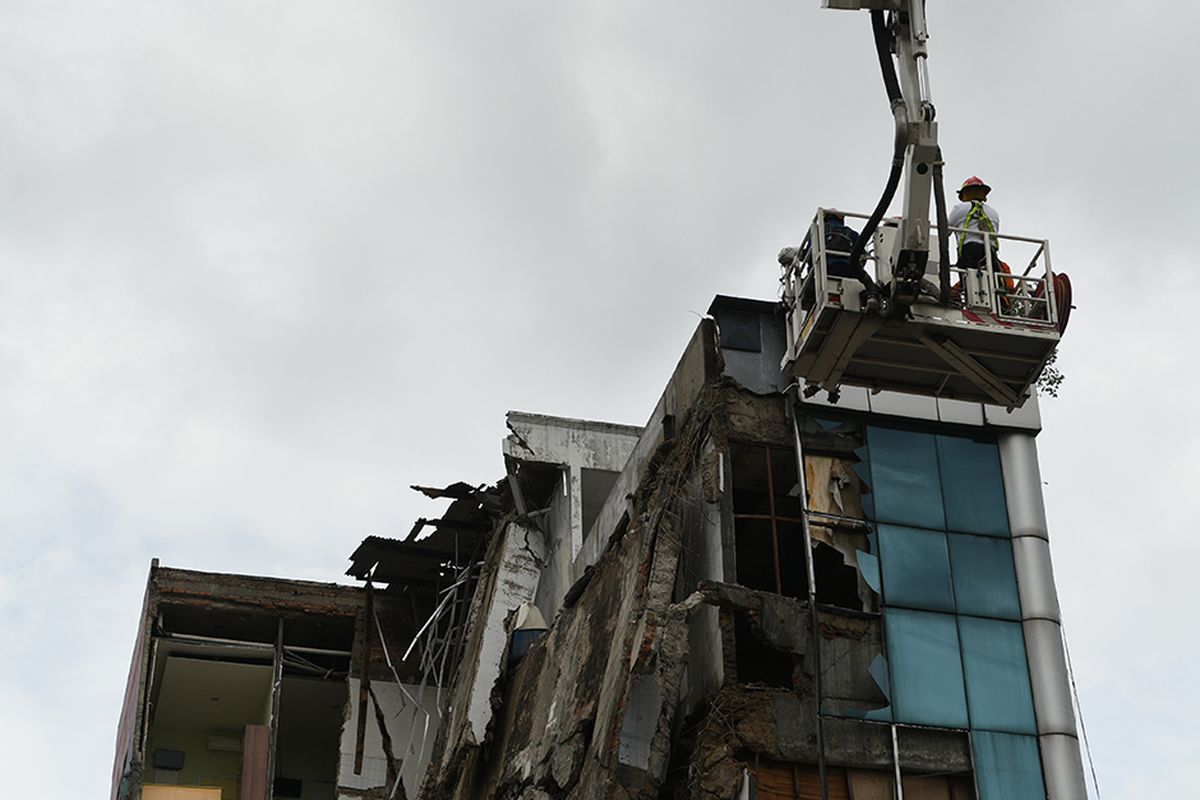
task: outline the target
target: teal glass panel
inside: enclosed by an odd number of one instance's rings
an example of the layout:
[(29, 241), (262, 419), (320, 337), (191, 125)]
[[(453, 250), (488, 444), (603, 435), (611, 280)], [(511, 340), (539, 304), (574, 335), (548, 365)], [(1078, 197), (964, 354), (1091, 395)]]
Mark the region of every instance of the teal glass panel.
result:
[(880, 524), (879, 529), (880, 557), (883, 573), (884, 603), (890, 607), (898, 606), (939, 611), (953, 612), (955, 608), (945, 533), (925, 531)]
[(885, 428), (868, 427), (868, 436), (872, 479), (871, 484), (876, 520), (937, 530), (945, 530), (945, 523), (935, 437), (931, 434)]
[(969, 708), (972, 728), (1013, 733), (1037, 733), (1022, 628), (1021, 623), (959, 616), (959, 625)]
[(1037, 740), (1034, 736), (975, 731), (971, 737), (979, 796), (979, 800), (1045, 800), (1046, 795)]
[(951, 533), (947, 536), (955, 596), (959, 613), (1013, 620), (1020, 620), (1020, 608), (1010, 540), (990, 537), (971, 536)]
[(879, 560), (877, 556), (873, 554), (858, 550), (856, 556), (860, 574), (869, 588), (877, 594), (881, 593)]
[(874, 498), (871, 489), (872, 477), (871, 479), (868, 448), (864, 446), (855, 449), (854, 452), (858, 459), (853, 465), (852, 469), (860, 479), (862, 493), (860, 499), (863, 512), (867, 519), (875, 519)]
[(979, 442), (969, 438), (940, 435), (936, 437), (940, 468), (942, 492), (945, 504), (946, 526), (949, 530), (995, 536), (1009, 536), (1009, 530), (1003, 482), (997, 444), (990, 442)]
[(896, 721), (917, 724), (966, 728), (968, 721), (957, 629), (954, 616), (936, 613), (887, 608), (884, 614), (888, 654), (893, 687), (892, 698)]

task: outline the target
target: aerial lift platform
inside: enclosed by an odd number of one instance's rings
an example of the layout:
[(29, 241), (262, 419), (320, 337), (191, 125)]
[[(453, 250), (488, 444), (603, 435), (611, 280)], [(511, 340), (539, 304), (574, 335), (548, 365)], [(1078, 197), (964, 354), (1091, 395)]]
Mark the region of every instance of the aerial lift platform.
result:
[[(1070, 279), (1052, 272), (1048, 240), (971, 230), (985, 239), (986, 261), (977, 267), (961, 268), (951, 262), (952, 243), (966, 231), (948, 227), (934, 105), (930, 99), (924, 0), (822, 0), (825, 8), (871, 11), (876, 48), (895, 123), (895, 140), (891, 173), (880, 201), (870, 216), (818, 208), (802, 246), (781, 252), (781, 296), (787, 315), (787, 350), (782, 367), (801, 382), (808, 397), (824, 389), (835, 402), (842, 384), (1000, 405), (1011, 410), (1024, 404), (1060, 340), (1071, 310)], [(863, 222), (860, 234), (849, 252), (826, 250), (826, 221), (828, 213)], [(899, 217), (883, 218), (904, 178), (903, 212)], [(930, 222), (931, 195), (936, 209), (937, 225)], [(840, 269), (830, 273), (831, 257)]]
[[(882, 298), (879, 311), (866, 308), (867, 288), (859, 279), (828, 274), (828, 258), (845, 259), (850, 253), (825, 250), (825, 209), (819, 209), (810, 226), (808, 241), (813, 244), (783, 262), (782, 297), (787, 313), (787, 347), (784, 370), (803, 379), (810, 394), (822, 389), (837, 395), (837, 386), (844, 384), (994, 404), (1012, 409), (1023, 403), (1057, 345), (1069, 313), (1070, 288), (1065, 276), (1055, 276), (1050, 266), (1049, 241), (997, 234), (1006, 251), (1021, 249), (1034, 251), (1020, 271), (1006, 271), (992, 260), (989, 246), (986, 264), (973, 269), (948, 268), (953, 281), (949, 304), (940, 303), (939, 261), (931, 257), (914, 299), (899, 311), (888, 295)], [(873, 246), (866, 252), (867, 267), (874, 263), (874, 282), (883, 290), (896, 284), (875, 254), (887, 254), (895, 247), (896, 223), (886, 222), (873, 233)], [(836, 212), (848, 220), (867, 219), (865, 215)]]

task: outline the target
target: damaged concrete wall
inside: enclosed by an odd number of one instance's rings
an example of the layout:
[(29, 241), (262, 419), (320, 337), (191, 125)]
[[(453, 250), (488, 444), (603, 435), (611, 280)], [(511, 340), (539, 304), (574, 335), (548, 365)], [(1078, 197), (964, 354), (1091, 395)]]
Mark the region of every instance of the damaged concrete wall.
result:
[(779, 303), (718, 296), (711, 305), (708, 313), (713, 316), (720, 329), (722, 352), (725, 363), (725, 373), (747, 389), (757, 394), (774, 394), (782, 392), (793, 380), (790, 376), (783, 374), (780, 367), (786, 351), (786, 325), (782, 307)]
[(623, 519), (630, 518), (630, 501), (636, 495), (652, 456), (664, 442), (672, 437), (678, 425), (695, 403), (704, 387), (720, 381), (723, 369), (716, 325), (712, 320), (703, 320), (694, 333), (669, 382), (645, 426), (642, 434), (590, 530), (585, 532), (583, 547), (572, 565), (572, 579), (579, 580), (589, 566), (594, 565), (607, 545), (609, 537), (619, 530)]
[(444, 724), (438, 735), (434, 753), (433, 773), (438, 774), (455, 770), (454, 762), (461, 750), (475, 747), (484, 741), (493, 716), (493, 690), (501, 674), (508, 641), (507, 621), (517, 607), (534, 599), (545, 557), (542, 533), (529, 524), (511, 518), (502, 524), (501, 532), (493, 536), (485, 561), (484, 569), (469, 612), (466, 645), (463, 652), (463, 662), (447, 698)]
[(512, 433), (502, 442), (505, 456), (513, 459), (560, 465), (565, 468), (566, 480), (564, 486), (569, 502), (570, 526), (562, 534), (569, 537), (571, 559), (579, 552), (584, 540), (582, 478), (583, 470), (620, 471), (628, 460), (642, 432), (639, 427), (564, 418), (510, 411), (507, 415), (507, 425)]
[[(807, 603), (734, 585), (705, 583), (700, 590), (705, 602), (720, 607), (729, 649), (746, 648), (750, 643), (733, 641), (730, 615), (744, 614), (750, 617), (755, 657), (792, 657), (791, 686), (780, 687), (746, 682), (732, 670), (726, 682), (687, 723), (674, 755), (680, 780), (675, 787), (675, 798), (736, 798), (746, 771), (761, 759), (815, 765), (818, 757), (811, 618)], [(877, 683), (871, 678), (869, 666), (882, 652), (878, 615), (844, 613), (822, 610), (819, 616), (823, 689), (825, 714), (844, 713), (851, 707), (863, 709), (887, 704)], [(894, 768), (890, 726), (863, 720), (827, 718), (824, 725), (824, 755), (829, 765), (885, 770)], [(908, 730), (900, 746), (901, 763), (910, 771), (970, 772), (971, 766), (967, 735), (957, 732)]]
[(544, 560), (544, 549), (540, 531), (519, 522), (511, 522), (505, 530), (499, 572), (484, 625), (482, 642), (475, 668), (474, 690), (469, 701), (467, 713), (470, 740), (482, 742), (492, 717), (491, 698), (492, 688), (500, 674), (508, 639), (507, 620), (517, 607), (533, 600), (540, 576), (540, 568)]
[(145, 747), (149, 729), (149, 700), (164, 669), (160, 659), (158, 673), (151, 669), (151, 652), (166, 643), (190, 637), (212, 637), (229, 641), (252, 643), (271, 652), (281, 619), (291, 636), (284, 643), (349, 648), (363, 599), (363, 590), (351, 586), (159, 567), (155, 559), (149, 574), (139, 636), (140, 647), (136, 649), (122, 717), (122, 735), (114, 768), (113, 795), (132, 800), (140, 799), (143, 779), (147, 771)]
[[(692, 475), (686, 487), (683, 526), (688, 542), (682, 560), (676, 597), (684, 597), (703, 581), (725, 582), (725, 562), (726, 546), (724, 534), (732, 525), (730, 496), (726, 490), (728, 467), (724, 444), (719, 442), (719, 430), (705, 442), (698, 469)], [(682, 714), (687, 715), (706, 697), (715, 692), (724, 681), (723, 656), (718, 609), (711, 605), (702, 605), (694, 610), (688, 621), (688, 641), (689, 655)]]
[(510, 434), (501, 444), (507, 460), (525, 463), (553, 465), (561, 468), (561, 476), (550, 497), (548, 511), (539, 518), (539, 525), (546, 535), (547, 559), (537, 597), (537, 606), (547, 620), (553, 618), (572, 579), (570, 573), (571, 565), (582, 547), (585, 533), (585, 505), (590, 499), (587, 482), (593, 476), (615, 474), (625, 466), (642, 432), (640, 427), (510, 411), (506, 419)]
[[(466, 665), (448, 703), (448, 715), (420, 797), (543, 800), (566, 798), (734, 798), (746, 787), (746, 775), (760, 763), (814, 764), (821, 753), (832, 767), (890, 772), (894, 766), (882, 616), (878, 612), (879, 566), (863, 516), (869, 488), (860, 476), (859, 442), (841, 438), (819, 425), (803, 431), (808, 504), (820, 518), (811, 528), (818, 597), (815, 614), (804, 590), (795, 597), (738, 586), (738, 520), (754, 514), (733, 511), (732, 455), (747, 446), (765, 454), (768, 477), (775, 458), (792, 457), (792, 472), (771, 490), (799, 515), (800, 478), (795, 469), (793, 427), (783, 395), (753, 393), (723, 375), (715, 328), (709, 320), (701, 325), (571, 566), (572, 583), (549, 630), (513, 669), (504, 669), (505, 615), (529, 589), (528, 584), (505, 585), (515, 568), (513, 548), (495, 542), (486, 559), (468, 636)], [(971, 772), (970, 743), (961, 731), (908, 729), (900, 736), (899, 757), (906, 771)], [(538, 560), (562, 565), (552, 547), (532, 550)], [(562, 591), (543, 574), (536, 597)], [(818, 680), (821, 686), (823, 746), (818, 750)], [(776, 519), (786, 522), (773, 503), (766, 517), (774, 538)], [(838, 595), (820, 594), (837, 583)]]
[(110, 790), (110, 800), (129, 797), (134, 784), (140, 783), (143, 763), (142, 742), (139, 734), (144, 708), (141, 698), (145, 692), (151, 640), (150, 634), (153, 617), (151, 591), (154, 574), (158, 568), (158, 559), (151, 561), (150, 574), (144, 594), (118, 725)]
[[(684, 423), (645, 463), (627, 527), (612, 538), (598, 561), (571, 591), (554, 625), (517, 667), (492, 686), (493, 719), (483, 739), (440, 742), (439, 768), (430, 771), (421, 797), (487, 798), (734, 797), (755, 758), (809, 763), (816, 761), (815, 669), (821, 669), (828, 712), (855, 715), (886, 707), (888, 700), (872, 671), (883, 650), (879, 615), (825, 610), (819, 615), (823, 655), (819, 668), (811, 648), (810, 614), (804, 601), (726, 584), (731, 530), (725, 460), (730, 435), (787, 444), (792, 434), (781, 399), (750, 396), (736, 386), (716, 383), (701, 393)], [(831, 764), (889, 769), (892, 757), (890, 730), (865, 720), (845, 719), (828, 723), (824, 749)], [(756, 642), (741, 641), (742, 656), (784, 659), (784, 685), (747, 684), (739, 672), (739, 641), (732, 635), (734, 613), (745, 615)], [(908, 766), (947, 764), (970, 769), (964, 737), (951, 736), (905, 750)]]
[(548, 510), (539, 526), (548, 533), (545, 537), (545, 564), (542, 570), (534, 601), (545, 620), (552, 620), (560, 607), (563, 599), (571, 584), (571, 565), (574, 554), (569, 533), (572, 523), (572, 507), (569, 470), (564, 469), (557, 485), (553, 490)]
[[(693, 394), (690, 409), (669, 440), (641, 465), (642, 478), (624, 534), (612, 538), (596, 564), (570, 592), (550, 631), (532, 647), (519, 666), (496, 685), (493, 697), (499, 710), (485, 740), (445, 737), (439, 744), (438, 768), (429, 772), (422, 798), (542, 797), (539, 791), (555, 797), (654, 797), (665, 782), (675, 716), (685, 679), (690, 615), (700, 604), (695, 596), (674, 603), (689, 491), (698, 493), (699, 482), (693, 481), (715, 412), (724, 400), (718, 387), (701, 388)], [(472, 639), (482, 640), (487, 633), (473, 630)]]

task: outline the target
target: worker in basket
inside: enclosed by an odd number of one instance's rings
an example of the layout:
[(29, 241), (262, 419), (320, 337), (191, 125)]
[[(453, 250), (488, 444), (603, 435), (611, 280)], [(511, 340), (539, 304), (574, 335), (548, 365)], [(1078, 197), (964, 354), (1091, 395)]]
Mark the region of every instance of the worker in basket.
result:
[[(823, 216), (824, 238), (824, 256), (827, 276), (843, 278), (853, 278), (859, 280), (867, 291), (875, 290), (875, 284), (861, 262), (857, 267), (850, 265), (850, 253), (860, 233), (846, 225), (844, 214), (836, 209), (825, 209)], [(785, 266), (793, 263), (802, 264), (808, 259), (812, 247), (811, 230), (799, 248), (784, 248), (779, 255), (779, 262)], [(811, 307), (813, 299), (811, 284), (802, 300), (802, 307)]]
[[(991, 189), (980, 177), (972, 176), (964, 181), (958, 192), (960, 202), (949, 211), (947, 220), (949, 227), (963, 229), (957, 234), (958, 244), (957, 269), (976, 268), (986, 265), (987, 247), (990, 244), (993, 268), (999, 273), (1012, 274), (1007, 265), (999, 259), (999, 241), (996, 235), (1000, 230), (1000, 217), (996, 209), (986, 202)], [(1013, 279), (1005, 279), (997, 289), (1005, 296), (1013, 290)], [(954, 293), (957, 299), (961, 292), (961, 285), (956, 283)], [(1009, 298), (1002, 296), (1002, 305), (1007, 306)]]

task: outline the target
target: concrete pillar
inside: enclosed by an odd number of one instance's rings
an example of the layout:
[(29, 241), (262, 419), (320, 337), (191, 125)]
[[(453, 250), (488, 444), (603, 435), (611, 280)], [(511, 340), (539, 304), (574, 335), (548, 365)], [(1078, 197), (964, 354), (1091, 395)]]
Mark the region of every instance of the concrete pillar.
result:
[(1087, 800), (1087, 793), (1066, 665), (1059, 608), (1049, 549), (1048, 531), (1034, 434), (1022, 432), (1010, 432), (999, 435), (999, 444), (1021, 606), (1041, 755), (1049, 800)]

